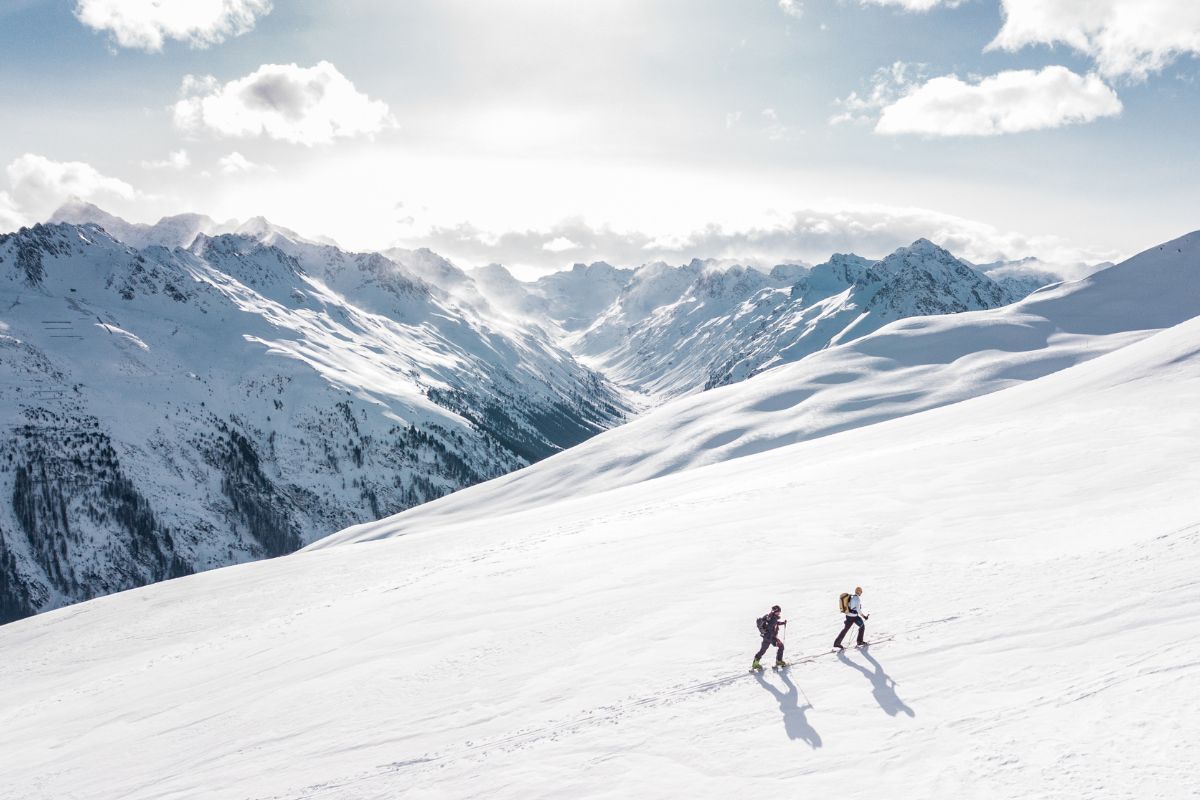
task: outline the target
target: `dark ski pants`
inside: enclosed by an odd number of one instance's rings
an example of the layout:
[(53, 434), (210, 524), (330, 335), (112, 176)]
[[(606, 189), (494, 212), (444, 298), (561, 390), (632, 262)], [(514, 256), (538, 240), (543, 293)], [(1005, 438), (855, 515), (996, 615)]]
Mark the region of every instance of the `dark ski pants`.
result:
[(782, 661), (784, 652), (784, 644), (776, 637), (765, 638), (765, 636), (762, 641), (762, 645), (755, 657), (755, 661), (758, 661), (770, 647), (775, 646), (778, 648), (777, 653), (777, 661)]
[(840, 646), (845, 635), (853, 625), (858, 625), (857, 645), (862, 645), (864, 640), (865, 626), (863, 621), (860, 617), (847, 615), (843, 629), (836, 639), (834, 645), (836, 647)]

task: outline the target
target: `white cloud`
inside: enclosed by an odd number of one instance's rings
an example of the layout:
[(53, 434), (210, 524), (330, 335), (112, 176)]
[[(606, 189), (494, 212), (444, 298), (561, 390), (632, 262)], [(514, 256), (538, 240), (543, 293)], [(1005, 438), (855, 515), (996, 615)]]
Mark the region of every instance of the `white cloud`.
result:
[(187, 168), (191, 163), (190, 158), (186, 150), (182, 149), (170, 153), (165, 159), (154, 161), (155, 160), (141, 162), (142, 168), (151, 169), (171, 169), (180, 171)]
[(1002, 0), (1004, 25), (988, 49), (1017, 50), (1028, 45), (1064, 43), (1094, 59), (1101, 74), (1111, 77), (1122, 76), (1140, 80), (1162, 69), (1179, 56), (1186, 54), (1200, 55), (1200, 3), (1195, 0)]
[(266, 171), (273, 172), (274, 168), (267, 165), (259, 164), (251, 161), (239, 152), (235, 151), (217, 160), (218, 164), (223, 174), (232, 174), (245, 173), (257, 171)]
[(374, 134), (395, 125), (387, 105), (362, 93), (329, 62), (323, 61), (312, 67), (267, 64), (245, 77), (221, 84), (213, 77), (185, 76), (181, 90), (183, 97), (174, 107), (175, 125), (188, 132), (209, 131), (223, 136), (250, 137), (262, 136), (305, 145), (328, 143), (335, 139)]
[(743, 116), (741, 110), (727, 113), (725, 117), (725, 126), (727, 130), (730, 130), (737, 126)]
[(258, 18), (271, 12), (271, 0), (77, 0), (75, 16), (85, 25), (97, 31), (108, 31), (118, 46), (159, 52), (167, 39), (182, 41), (196, 48), (204, 48), (252, 30)]
[[(1054, 263), (1096, 262), (1116, 256), (1112, 253), (1082, 250), (1057, 237), (1032, 237), (1000, 230), (988, 224), (923, 209), (866, 206), (827, 210), (802, 209), (763, 226), (733, 229), (712, 225), (680, 235), (655, 235), (642, 231), (591, 225), (581, 219), (567, 219), (547, 228), (497, 232), (483, 230), (466, 222), (452, 227), (437, 227), (402, 244), (411, 247), (425, 246), (465, 264), (503, 263), (525, 271), (546, 271), (564, 268), (569, 261), (605, 260), (620, 266), (633, 266), (657, 260), (683, 264), (694, 257), (728, 259), (762, 267), (790, 261), (820, 262), (835, 252), (851, 252), (877, 258), (924, 236), (977, 263), (1004, 261), (1032, 255)], [(561, 239), (576, 245), (567, 256), (545, 245)]]
[(872, 77), (870, 89), (865, 95), (855, 92), (834, 102), (844, 110), (830, 118), (830, 124), (857, 123), (875, 122), (879, 111), (894, 102), (913, 88), (924, 76), (925, 65), (919, 64), (909, 64), (897, 61), (890, 66), (878, 69)]
[(882, 109), (875, 131), (881, 134), (921, 134), (931, 136), (989, 136), (1061, 127), (1066, 125), (1090, 122), (1102, 117), (1120, 115), (1123, 106), (1114, 91), (1095, 74), (1081, 76), (1061, 66), (1051, 66), (1040, 70), (1014, 70), (972, 81), (964, 81), (953, 75), (935, 78), (911, 90)]
[(797, 18), (802, 17), (804, 12), (802, 4), (800, 0), (778, 0), (779, 8), (786, 14), (792, 17)]
[(10, 232), (16, 230), (24, 225), (25, 221), (24, 217), (16, 207), (15, 202), (7, 192), (0, 191), (0, 233)]
[(28, 153), (16, 159), (8, 165), (6, 171), (11, 186), (6, 201), (0, 203), (0, 214), (5, 203), (9, 206), (8, 215), (18, 216), (27, 222), (43, 220), (67, 200), (74, 197), (86, 200), (134, 199), (137, 193), (131, 185), (121, 180), (103, 175), (89, 164), (81, 162), (57, 162), (39, 155)]
[(555, 253), (560, 253), (569, 250), (579, 249), (580, 245), (564, 236), (559, 236), (551, 240), (546, 242), (541, 246), (544, 250)]

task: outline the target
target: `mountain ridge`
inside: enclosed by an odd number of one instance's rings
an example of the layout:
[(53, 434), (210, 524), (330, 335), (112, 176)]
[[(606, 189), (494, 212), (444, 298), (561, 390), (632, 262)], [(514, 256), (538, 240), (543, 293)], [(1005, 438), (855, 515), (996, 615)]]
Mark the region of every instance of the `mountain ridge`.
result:
[(327, 245), (284, 241), (273, 231), (269, 242), (244, 234), (198, 234), (188, 247), (129, 247), (94, 224), (58, 223), (0, 236), (0, 385), (7, 400), (0, 422), (8, 433), (0, 443), (0, 494), (13, 499), (0, 512), (0, 569), (5, 569), (6, 618), (189, 572), (288, 552), (354, 519), (367, 520), (516, 468), (584, 439), (622, 419), (627, 410), (615, 389), (530, 327), (506, 319), (502, 327), (445, 297), (399, 265), (377, 254), (348, 254)]

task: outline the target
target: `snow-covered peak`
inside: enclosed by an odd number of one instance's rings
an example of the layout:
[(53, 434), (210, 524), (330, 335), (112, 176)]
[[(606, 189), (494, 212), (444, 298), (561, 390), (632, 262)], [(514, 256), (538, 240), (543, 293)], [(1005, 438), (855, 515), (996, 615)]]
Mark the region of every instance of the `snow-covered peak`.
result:
[(633, 274), (632, 270), (620, 269), (604, 262), (596, 262), (588, 265), (576, 264), (569, 270), (541, 277), (531, 285), (530, 291), (544, 300), (547, 314), (565, 330), (574, 331), (586, 328), (619, 296)]
[[(48, 291), (66, 290), (69, 285), (79, 286), (102, 280), (114, 270), (129, 262), (140, 258), (135, 251), (116, 239), (106, 230), (97, 224), (41, 223), (12, 233), (0, 234), (0, 275), (32, 287), (41, 287)], [(101, 252), (101, 258), (85, 267), (79, 262), (87, 252)]]
[(383, 252), (388, 258), (403, 266), (413, 274), (428, 283), (446, 290), (455, 290), (471, 283), (471, 278), (467, 273), (442, 256), (427, 248), (408, 249), (400, 248), (393, 248)]
[(604, 281), (613, 279), (627, 277), (629, 270), (621, 269), (603, 261), (597, 261), (589, 264), (576, 262), (572, 266), (570, 271), (574, 274), (583, 276), (592, 281)]
[(874, 311), (891, 317), (963, 312), (1001, 306), (1020, 298), (1008, 296), (1003, 288), (945, 249), (925, 239), (919, 239), (911, 245), (897, 250), (870, 268), (881, 284), (867, 303), (867, 307)]
[(99, 225), (115, 238), (128, 245), (140, 249), (157, 245), (169, 248), (190, 246), (197, 236), (202, 233), (215, 234), (232, 228), (231, 224), (222, 225), (205, 215), (189, 213), (163, 217), (156, 224), (131, 223), (92, 204), (73, 198), (51, 215), (50, 222), (62, 222), (82, 225), (87, 224)]
[(769, 274), (772, 281), (779, 285), (792, 285), (809, 273), (811, 269), (809, 266), (801, 264), (780, 264), (773, 267)]
[(257, 290), (264, 290), (270, 287), (290, 288), (304, 272), (297, 259), (273, 245), (265, 244), (257, 238), (241, 234), (223, 234), (215, 236), (200, 234), (191, 245), (189, 251), (214, 265), (222, 272)]
[(805, 274), (799, 276), (792, 289), (791, 296), (793, 300), (807, 305), (843, 292), (853, 285), (863, 283), (870, 272), (873, 261), (853, 254), (839, 254), (831, 255), (829, 260), (813, 267)]
[(908, 246), (899, 248), (878, 262), (875, 268), (880, 271), (893, 274), (901, 271), (918, 269), (929, 271), (936, 270), (944, 274), (948, 272), (958, 275), (965, 274), (956, 270), (960, 266), (972, 269), (968, 263), (958, 258), (944, 248), (922, 237)]
[(131, 223), (88, 202), (73, 198), (52, 214), (49, 221), (79, 224), (92, 223), (101, 226), (115, 238), (132, 247), (140, 249), (155, 245), (167, 247), (190, 247), (198, 235), (218, 236), (231, 233), (253, 238), (268, 244), (276, 244), (285, 241), (315, 244), (337, 244), (326, 237), (315, 239), (307, 238), (290, 229), (275, 224), (260, 215), (242, 222), (235, 220), (219, 222), (203, 214), (185, 213), (163, 217), (155, 224)]
[(102, 228), (115, 238), (133, 247), (141, 247), (151, 244), (166, 244), (170, 246), (185, 245), (191, 242), (165, 242), (147, 235), (151, 226), (132, 224), (92, 204), (77, 198), (71, 198), (49, 217), (46, 224), (69, 224), (80, 225), (93, 224)]
[(697, 279), (692, 290), (695, 294), (715, 299), (722, 298), (736, 302), (740, 302), (759, 290), (773, 284), (769, 276), (754, 268), (741, 266), (732, 266), (725, 269), (710, 269), (702, 273)]

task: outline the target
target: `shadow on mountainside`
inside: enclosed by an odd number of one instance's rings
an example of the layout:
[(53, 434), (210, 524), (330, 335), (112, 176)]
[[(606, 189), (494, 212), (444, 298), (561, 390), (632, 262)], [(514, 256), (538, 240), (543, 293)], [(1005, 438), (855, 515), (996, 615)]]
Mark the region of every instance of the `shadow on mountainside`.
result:
[(778, 703), (783, 716), (784, 725), (789, 739), (805, 741), (813, 750), (822, 746), (822, 740), (819, 734), (807, 721), (806, 712), (813, 707), (810, 702), (800, 707), (798, 687), (792, 682), (785, 669), (779, 673), (788, 690), (784, 692), (779, 690), (760, 673), (756, 672), (755, 677), (761, 687), (769, 691)]
[(853, 661), (842, 651), (837, 652), (838, 660), (863, 674), (872, 684), (872, 692), (876, 701), (885, 712), (891, 716), (903, 713), (910, 717), (915, 717), (915, 712), (899, 698), (895, 690), (896, 683), (883, 669), (880, 663), (869, 653), (866, 647), (858, 650), (871, 665), (874, 670), (869, 670)]

